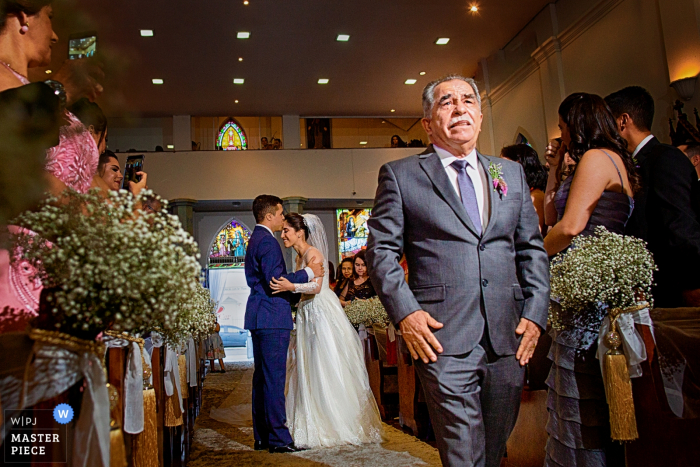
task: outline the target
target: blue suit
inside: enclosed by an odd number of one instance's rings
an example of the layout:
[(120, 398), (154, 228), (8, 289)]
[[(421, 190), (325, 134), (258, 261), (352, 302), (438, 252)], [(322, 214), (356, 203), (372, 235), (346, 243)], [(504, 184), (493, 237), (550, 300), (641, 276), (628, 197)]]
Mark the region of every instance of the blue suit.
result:
[(247, 302), (244, 327), (251, 331), (252, 337), (255, 368), (253, 379), (253, 420), (255, 440), (274, 446), (283, 446), (291, 443), (292, 439), (286, 426), (286, 412), (285, 405), (286, 361), (290, 338), (290, 332), (293, 327), (290, 304), (293, 294), (289, 293), (272, 294), (269, 284), (272, 278), (286, 277), (292, 283), (308, 283), (308, 274), (303, 270), (293, 274), (286, 274), (286, 268), (281, 248), (275, 237), (264, 227), (256, 226), (250, 238), (245, 258), (245, 268), (246, 280), (251, 292)]

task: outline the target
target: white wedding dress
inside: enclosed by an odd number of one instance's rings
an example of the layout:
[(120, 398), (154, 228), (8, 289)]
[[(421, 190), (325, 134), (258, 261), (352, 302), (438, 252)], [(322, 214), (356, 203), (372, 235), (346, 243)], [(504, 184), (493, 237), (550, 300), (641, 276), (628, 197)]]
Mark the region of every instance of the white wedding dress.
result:
[[(361, 342), (356, 331), (350, 323), (335, 293), (328, 287), (328, 274), (306, 284), (295, 284), (296, 291), (303, 294), (296, 315), (296, 327), (291, 339), (287, 362), (286, 411), (288, 428), (296, 446), (304, 448), (328, 447), (348, 444), (381, 443), (383, 439), (383, 428), (377, 405), (370, 387), (364, 360)], [(327, 243), (322, 225), (318, 217), (306, 214), (305, 219), (309, 228), (309, 244), (315, 247), (327, 262)], [(310, 248), (302, 259), (299, 269), (306, 267), (306, 258), (309, 254)]]

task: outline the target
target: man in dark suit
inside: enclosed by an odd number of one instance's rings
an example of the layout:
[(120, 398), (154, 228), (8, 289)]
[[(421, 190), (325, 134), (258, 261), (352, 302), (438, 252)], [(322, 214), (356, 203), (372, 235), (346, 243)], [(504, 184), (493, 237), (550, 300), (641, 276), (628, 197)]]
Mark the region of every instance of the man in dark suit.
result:
[[(369, 230), (367, 257), (371, 280), (391, 319), (400, 327), (423, 387), (443, 466), (499, 466), (517, 417), (524, 381), (524, 366), (531, 356), (541, 331), (546, 326), (549, 297), (549, 263), (522, 167), (518, 163), (482, 155), (475, 149), (483, 116), (478, 91), (473, 79), (452, 75), (430, 83), (423, 91), (423, 126), (433, 143), (424, 153), (385, 164), (381, 169)], [(404, 254), (408, 263), (408, 284), (399, 262)]]
[(605, 99), (616, 119), (621, 136), (625, 139), (636, 160), (642, 187), (635, 197), (635, 206), (625, 232), (645, 240), (659, 269), (655, 276), (656, 285), (652, 291), (656, 307), (700, 306), (700, 221), (693, 207), (692, 198), (693, 188), (699, 179), (692, 164), (684, 154), (676, 148), (660, 143), (651, 133), (654, 111), (654, 101), (648, 91), (638, 86), (631, 86), (609, 95)]
[(284, 221), (282, 200), (272, 195), (260, 195), (253, 201), (253, 211), (257, 224), (249, 240), (245, 261), (246, 281), (251, 290), (247, 303), (244, 328), (251, 331), (253, 344), (254, 366), (252, 403), (255, 450), (267, 449), (271, 452), (297, 452), (286, 425), (285, 392), (286, 374), (286, 360), (290, 339), (290, 332), (293, 328), (290, 303), (293, 295), (289, 293), (273, 294), (269, 286), (271, 279), (284, 277), (293, 283), (304, 283), (323, 275), (323, 266), (319, 263), (310, 264), (306, 269), (293, 274), (286, 274), (286, 268), (281, 248), (273, 233), (282, 229)]

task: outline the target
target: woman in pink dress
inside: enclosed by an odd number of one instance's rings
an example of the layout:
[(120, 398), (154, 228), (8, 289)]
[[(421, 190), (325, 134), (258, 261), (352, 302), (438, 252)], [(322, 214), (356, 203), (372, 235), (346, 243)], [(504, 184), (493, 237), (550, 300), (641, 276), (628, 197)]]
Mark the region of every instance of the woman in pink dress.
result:
[[(29, 83), (26, 70), (34, 67), (47, 66), (51, 60), (51, 48), (58, 40), (52, 28), (51, 20), (53, 13), (50, 0), (4, 0), (5, 16), (0, 16), (0, 91), (15, 88)], [(59, 195), (66, 187), (84, 193), (94, 186), (106, 189), (104, 182), (96, 175), (99, 156), (98, 141), (106, 139), (106, 130), (94, 138), (85, 126), (72, 113), (65, 111), (65, 124), (60, 131), (59, 144), (47, 151), (46, 176), (49, 193)], [(28, 262), (20, 260), (21, 252), (16, 249), (12, 251), (0, 249), (0, 332), (24, 330), (29, 320), (37, 314), (41, 285), (39, 280), (33, 278), (35, 270)], [(95, 80), (80, 72), (87, 66), (83, 60), (73, 60), (68, 62), (52, 78), (63, 85), (67, 102), (75, 101), (84, 96), (94, 99), (103, 90)], [(9, 226), (8, 231), (16, 232), (19, 227)], [(10, 261), (11, 255), (15, 255), (15, 261)]]

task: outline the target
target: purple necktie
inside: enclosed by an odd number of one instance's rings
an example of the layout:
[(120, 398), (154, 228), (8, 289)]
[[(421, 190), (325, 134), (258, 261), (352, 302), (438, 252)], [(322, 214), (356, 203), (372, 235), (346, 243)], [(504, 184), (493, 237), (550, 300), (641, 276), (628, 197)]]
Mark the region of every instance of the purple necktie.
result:
[(459, 159), (450, 164), (457, 172), (458, 176), (457, 179), (460, 190), (462, 203), (466, 210), (479, 236), (481, 235), (482, 231), (481, 217), (479, 212), (474, 185), (471, 179), (466, 172), (467, 161)]

